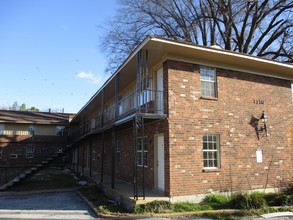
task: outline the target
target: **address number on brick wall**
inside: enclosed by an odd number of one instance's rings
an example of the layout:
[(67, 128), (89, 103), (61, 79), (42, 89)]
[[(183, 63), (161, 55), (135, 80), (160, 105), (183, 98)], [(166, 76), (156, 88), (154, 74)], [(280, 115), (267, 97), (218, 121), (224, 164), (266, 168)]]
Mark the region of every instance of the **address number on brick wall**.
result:
[(264, 104), (266, 102), (263, 100), (259, 99), (255, 99), (253, 100), (254, 104)]

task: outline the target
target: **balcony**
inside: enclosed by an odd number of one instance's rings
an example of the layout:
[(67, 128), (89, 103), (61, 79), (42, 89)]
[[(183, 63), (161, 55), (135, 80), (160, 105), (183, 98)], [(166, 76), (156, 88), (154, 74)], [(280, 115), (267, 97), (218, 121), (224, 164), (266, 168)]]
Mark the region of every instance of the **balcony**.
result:
[(101, 112), (91, 119), (88, 119), (76, 126), (74, 130), (69, 133), (69, 135), (72, 140), (76, 140), (81, 138), (87, 135), (98, 132), (109, 127), (119, 124), (124, 123), (136, 115), (138, 115), (146, 118), (157, 119), (161, 119), (166, 117), (166, 97), (162, 91), (149, 90), (145, 90), (140, 93), (136, 92), (132, 93), (107, 108), (103, 113)]

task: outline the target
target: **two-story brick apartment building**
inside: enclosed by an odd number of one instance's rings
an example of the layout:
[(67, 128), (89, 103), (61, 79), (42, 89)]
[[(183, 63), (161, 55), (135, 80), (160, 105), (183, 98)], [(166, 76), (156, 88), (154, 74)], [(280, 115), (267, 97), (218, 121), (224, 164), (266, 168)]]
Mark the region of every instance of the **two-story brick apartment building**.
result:
[(145, 193), (143, 189), (154, 189), (173, 199), (180, 198), (194, 198), (198, 195), (221, 191), (228, 191), (278, 188), (292, 177), (292, 160), (293, 144), (292, 140), (293, 116), (292, 84), (293, 78), (293, 65), (224, 50), (215, 47), (206, 47), (154, 37), (147, 37), (78, 113), (70, 123), (70, 134), (73, 151), (72, 167), (78, 171), (88, 175), (99, 173), (101, 177), (100, 182), (103, 183), (105, 174), (111, 176), (113, 189), (115, 185), (115, 179), (120, 179), (133, 184), (135, 199)]
[(64, 132), (65, 127), (68, 125), (69, 121), (72, 116), (68, 114), (59, 113), (39, 112), (9, 111), (7, 110), (0, 110), (0, 167), (11, 166), (30, 166), (39, 161), (52, 154), (61, 148), (67, 147), (67, 136)]

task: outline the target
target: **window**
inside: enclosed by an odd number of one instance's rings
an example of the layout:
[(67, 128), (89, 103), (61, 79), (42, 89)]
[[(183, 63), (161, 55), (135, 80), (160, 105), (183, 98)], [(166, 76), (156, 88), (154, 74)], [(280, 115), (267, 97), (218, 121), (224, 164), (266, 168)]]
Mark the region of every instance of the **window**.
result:
[(220, 166), (219, 153), (220, 155), (219, 142), (219, 135), (209, 134), (203, 136), (203, 164), (205, 169), (214, 168), (219, 168)]
[(0, 124), (0, 135), (4, 135), (5, 125), (4, 124)]
[(118, 164), (120, 161), (120, 142), (121, 141), (117, 140), (116, 145), (116, 160)]
[(3, 149), (4, 148), (0, 147), (0, 160), (2, 157)]
[(34, 158), (34, 147), (30, 146), (29, 145), (26, 149), (26, 158)]
[(64, 134), (65, 126), (56, 126), (56, 135), (61, 136), (65, 135)]
[(92, 152), (92, 159), (94, 162), (97, 158), (97, 154), (95, 149), (93, 149)]
[(202, 96), (211, 97), (217, 97), (217, 93), (216, 74), (215, 68), (208, 67), (204, 66), (200, 66), (200, 71), (201, 89), (201, 94)]
[(34, 126), (30, 125), (28, 128), (28, 131), (30, 135), (34, 135), (35, 134), (35, 130)]
[(150, 86), (149, 77), (147, 76), (143, 78), (141, 85), (142, 91), (140, 95), (140, 105), (146, 104), (147, 103), (151, 101), (151, 95)]
[(142, 166), (147, 167), (147, 156), (148, 150), (147, 141), (146, 137), (142, 138), (138, 138), (137, 147), (137, 164), (138, 166)]

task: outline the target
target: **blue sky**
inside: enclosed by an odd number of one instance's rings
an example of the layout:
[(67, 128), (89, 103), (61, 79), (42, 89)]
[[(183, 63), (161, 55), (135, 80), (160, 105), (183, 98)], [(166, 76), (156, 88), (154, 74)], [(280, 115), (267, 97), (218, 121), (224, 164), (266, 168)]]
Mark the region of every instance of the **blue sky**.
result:
[(23, 102), (28, 107), (34, 106), (45, 112), (47, 109), (60, 110), (71, 113), (77, 113), (80, 109), (100, 87), (109, 76), (109, 74), (105, 74), (106, 60), (99, 47), (104, 30), (105, 21), (115, 13), (116, 4), (115, 0), (0, 0), (0, 95), (0, 108), (11, 106), (16, 100), (20, 106)]

